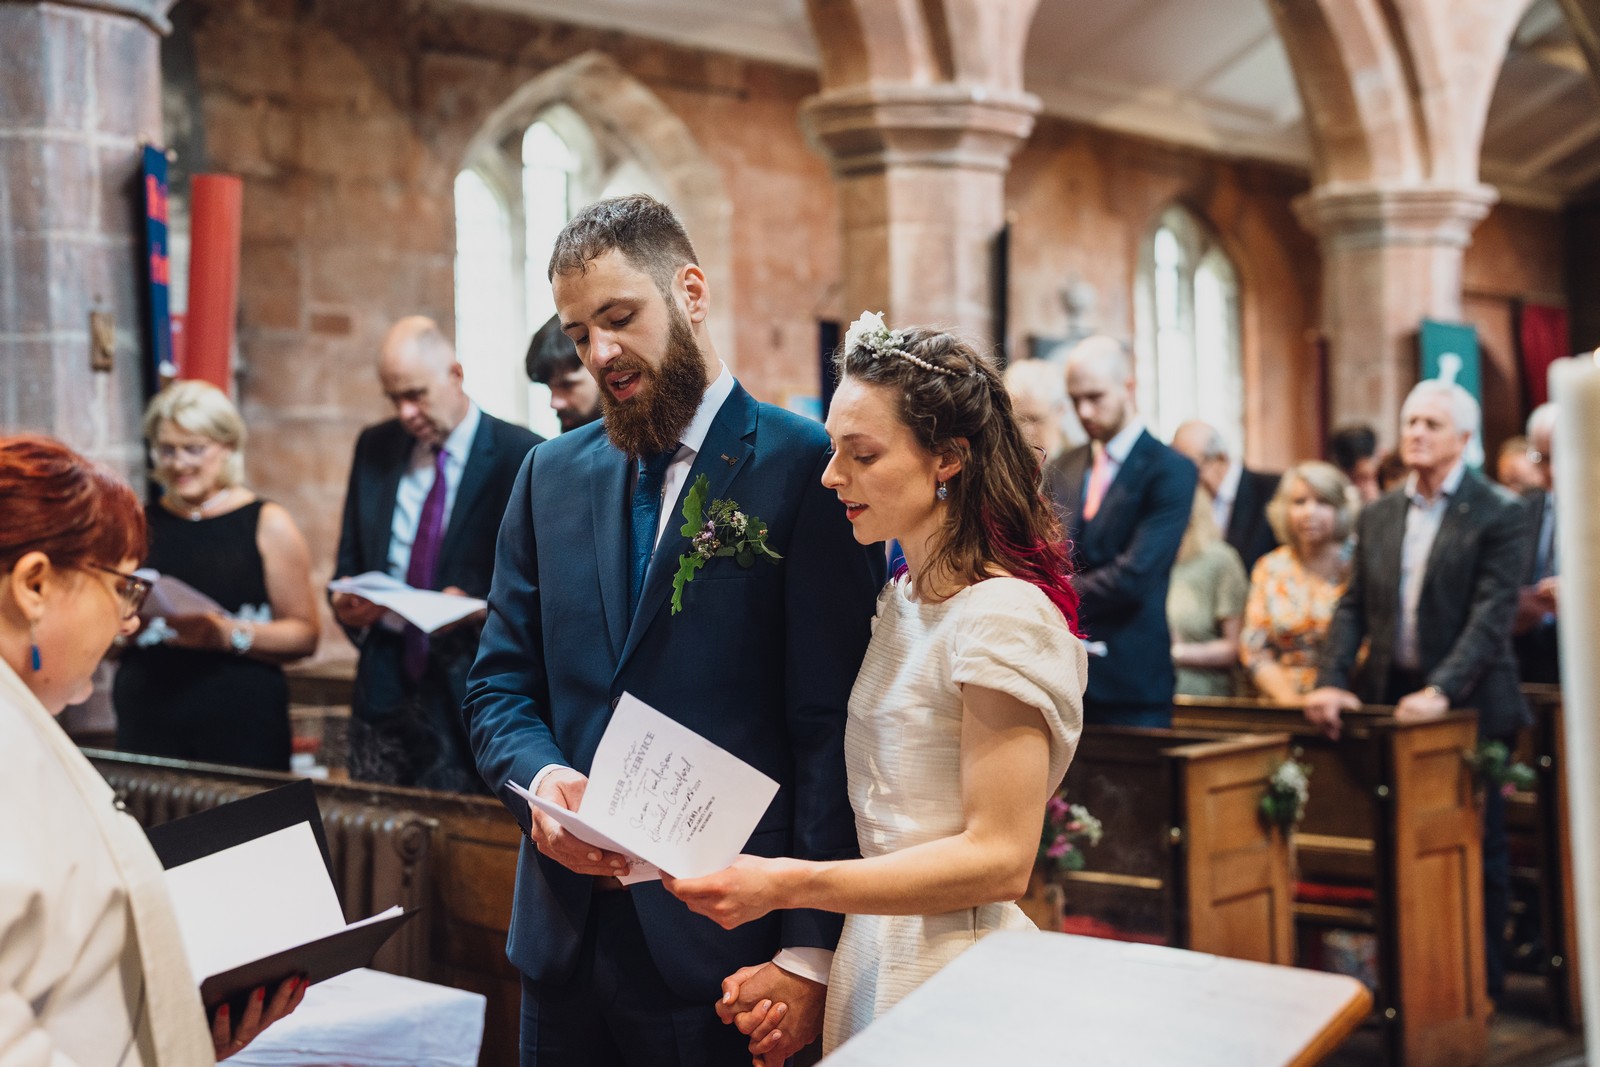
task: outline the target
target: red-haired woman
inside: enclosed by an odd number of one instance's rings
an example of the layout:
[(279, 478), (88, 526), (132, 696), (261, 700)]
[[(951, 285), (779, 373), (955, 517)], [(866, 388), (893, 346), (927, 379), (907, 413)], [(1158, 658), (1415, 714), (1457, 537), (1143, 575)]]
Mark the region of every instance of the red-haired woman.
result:
[[(827, 862), (743, 857), (722, 873), (665, 884), (697, 911), (730, 928), (778, 908), (812, 908), (847, 913), (825, 999), (824, 1052), (844, 1041), (984, 935), (996, 930), (1033, 928), (1016, 904), (1034, 866), (1046, 803), (1066, 774), (1080, 734), (1086, 664), (1060, 527), (1041, 492), (1040, 460), (1023, 437), (997, 373), (973, 347), (945, 333), (924, 329), (890, 331), (873, 315), (851, 329), (837, 363), (840, 381), (826, 424), (836, 450), (821, 480), (837, 493), (860, 542), (897, 540), (904, 549), (907, 571), (881, 593), (868, 650), (849, 699), (845, 746), (848, 785), (863, 859)], [(764, 1061), (792, 1050), (777, 1034), (808, 1031), (810, 1020), (785, 1020), (786, 1004), (739, 1014), (721, 1006), (753, 1040), (752, 1053)], [(731, 1004), (740, 1004), (741, 972), (725, 984)]]
[(130, 631), (149, 586), (130, 573), (145, 552), (146, 523), (137, 498), (126, 485), (65, 447), (40, 436), (0, 436), (0, 1063), (191, 1065), (237, 1053), (264, 1027), (294, 1009), (305, 990), (300, 979), (285, 980), (270, 998), (258, 989), (237, 1021), (222, 1007), (208, 1026), (156, 859), (137, 823), (117, 807), (113, 791), (59, 729), (53, 717), (89, 693), (92, 673), (117, 633)]

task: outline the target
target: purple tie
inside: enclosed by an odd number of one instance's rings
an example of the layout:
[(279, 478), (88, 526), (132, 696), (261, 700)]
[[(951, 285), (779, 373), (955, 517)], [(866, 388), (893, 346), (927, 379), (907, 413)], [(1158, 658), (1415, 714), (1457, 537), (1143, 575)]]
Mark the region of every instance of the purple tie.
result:
[[(434, 465), (434, 481), (424, 502), (413, 541), (406, 577), (407, 584), (418, 589), (430, 590), (434, 588), (438, 558), (444, 532), (444, 515), (447, 487), (445, 470), (448, 454), (442, 447), (435, 446)], [(413, 682), (420, 680), (426, 669), (429, 644), (427, 635), (409, 623), (404, 630), (404, 668), (409, 679)]]

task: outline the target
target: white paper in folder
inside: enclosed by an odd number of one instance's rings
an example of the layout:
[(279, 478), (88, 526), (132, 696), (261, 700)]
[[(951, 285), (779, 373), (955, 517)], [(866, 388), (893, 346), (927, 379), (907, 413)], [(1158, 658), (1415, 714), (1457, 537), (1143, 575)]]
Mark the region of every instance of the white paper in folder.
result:
[(778, 791), (777, 781), (629, 694), (623, 694), (597, 749), (582, 803), (576, 813), (530, 794), (516, 782), (507, 784), (581, 840), (637, 860), (627, 883), (658, 876), (656, 868), (681, 877), (697, 877), (725, 868), (740, 852)]

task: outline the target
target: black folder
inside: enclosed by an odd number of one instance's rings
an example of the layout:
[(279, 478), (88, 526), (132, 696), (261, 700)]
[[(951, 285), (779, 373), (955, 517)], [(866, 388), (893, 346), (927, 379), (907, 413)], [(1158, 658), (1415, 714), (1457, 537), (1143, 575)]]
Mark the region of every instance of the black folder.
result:
[[(314, 788), (309, 780), (303, 780), (147, 829), (146, 834), (164, 868), (170, 869), (304, 822), (309, 823), (332, 881), (332, 865)], [(200, 988), (202, 1001), (209, 1010), (227, 1001), (236, 1019), (246, 997), (258, 986), (274, 987), (285, 978), (302, 974), (313, 984), (369, 964), (384, 943), (418, 912), (409, 911), (377, 921), (351, 927), (204, 978)]]

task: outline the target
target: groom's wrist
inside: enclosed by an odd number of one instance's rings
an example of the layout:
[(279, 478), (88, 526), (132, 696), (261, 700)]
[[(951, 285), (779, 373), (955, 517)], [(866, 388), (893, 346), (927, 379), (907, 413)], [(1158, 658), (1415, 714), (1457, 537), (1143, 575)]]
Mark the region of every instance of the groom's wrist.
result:
[(827, 986), (834, 951), (813, 946), (798, 946), (781, 949), (775, 956), (772, 961), (775, 966), (791, 974)]

